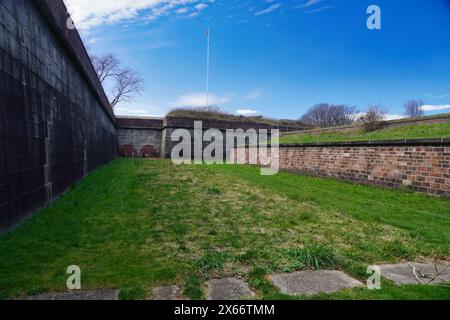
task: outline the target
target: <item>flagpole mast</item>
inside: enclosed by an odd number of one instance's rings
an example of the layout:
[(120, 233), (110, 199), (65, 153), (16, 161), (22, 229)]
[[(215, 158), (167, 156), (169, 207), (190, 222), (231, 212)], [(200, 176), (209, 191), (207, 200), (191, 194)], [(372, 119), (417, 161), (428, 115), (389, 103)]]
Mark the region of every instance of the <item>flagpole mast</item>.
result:
[(206, 106), (208, 109), (209, 105), (209, 80), (210, 62), (210, 29), (208, 26), (207, 31), (207, 56), (206, 75)]

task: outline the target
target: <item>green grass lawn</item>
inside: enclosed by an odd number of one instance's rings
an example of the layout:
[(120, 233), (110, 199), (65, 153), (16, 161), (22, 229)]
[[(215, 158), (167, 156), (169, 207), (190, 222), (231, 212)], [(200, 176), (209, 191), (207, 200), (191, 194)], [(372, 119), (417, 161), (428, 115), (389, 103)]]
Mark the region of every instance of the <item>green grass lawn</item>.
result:
[[(262, 299), (301, 299), (280, 294), (265, 278), (272, 272), (308, 269), (341, 269), (364, 282), (367, 276), (365, 272), (368, 264), (418, 259), (450, 258), (450, 207), (448, 199), (431, 198), (425, 195), (352, 184), (329, 179), (322, 179), (283, 173), (273, 176), (260, 176), (258, 168), (247, 166), (207, 165), (175, 166), (169, 161), (153, 161), (142, 159), (119, 159), (96, 171), (74, 187), (52, 206), (42, 210), (26, 222), (0, 238), (0, 297), (9, 298), (44, 292), (65, 290), (67, 266), (75, 264), (81, 267), (83, 289), (113, 288), (121, 290), (121, 298), (145, 298), (154, 286), (176, 284), (183, 287), (185, 295), (194, 298), (204, 298), (202, 283), (210, 277), (238, 275), (246, 279)], [(450, 289), (436, 286), (397, 286), (383, 279), (382, 290), (372, 291), (362, 288), (312, 297), (316, 299), (450, 299)]]
[(361, 130), (354, 132), (322, 132), (311, 134), (297, 134), (287, 135), (280, 137), (280, 143), (301, 143), (324, 142), (355, 141), (382, 140), (410, 139), (431, 138), (437, 138), (450, 137), (450, 123), (444, 123), (442, 124), (419, 124), (404, 126), (393, 127), (369, 132), (364, 132)]

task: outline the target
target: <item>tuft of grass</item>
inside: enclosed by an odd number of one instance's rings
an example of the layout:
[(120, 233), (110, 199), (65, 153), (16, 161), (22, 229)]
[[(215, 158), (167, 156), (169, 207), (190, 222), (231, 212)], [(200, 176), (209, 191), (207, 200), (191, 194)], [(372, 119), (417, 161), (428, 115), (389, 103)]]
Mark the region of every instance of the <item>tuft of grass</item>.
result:
[(339, 260), (337, 255), (335, 251), (327, 246), (316, 244), (309, 244), (302, 248), (295, 248), (287, 250), (287, 254), (293, 258), (296, 262), (300, 264), (301, 269), (309, 269), (318, 270), (322, 269), (329, 268), (333, 269), (339, 266)]
[(217, 195), (221, 194), (221, 190), (215, 187), (210, 187), (212, 188), (208, 188), (207, 193), (210, 195)]
[(122, 300), (139, 300), (144, 299), (146, 295), (146, 291), (143, 288), (136, 286), (135, 287), (125, 288), (119, 291), (119, 299)]
[(277, 288), (267, 279), (267, 270), (263, 268), (259, 267), (255, 267), (249, 274), (249, 285), (258, 290), (261, 295), (265, 296), (269, 296), (275, 294), (279, 293), (278, 292)]
[(185, 283), (185, 287), (183, 292), (184, 296), (194, 300), (200, 300), (204, 298), (204, 294), (202, 289), (200, 276), (192, 275), (188, 276)]
[(227, 259), (228, 257), (227, 253), (223, 252), (209, 251), (204, 255), (204, 257), (197, 262), (198, 266), (205, 277), (209, 277), (209, 272), (212, 270), (220, 270)]
[(341, 264), (337, 254), (334, 249), (324, 245), (314, 243), (305, 245), (302, 247), (280, 249), (277, 253), (276, 257), (274, 270), (280, 270), (284, 272), (291, 272), (299, 270), (310, 270), (331, 269), (335, 269), (341, 266)]

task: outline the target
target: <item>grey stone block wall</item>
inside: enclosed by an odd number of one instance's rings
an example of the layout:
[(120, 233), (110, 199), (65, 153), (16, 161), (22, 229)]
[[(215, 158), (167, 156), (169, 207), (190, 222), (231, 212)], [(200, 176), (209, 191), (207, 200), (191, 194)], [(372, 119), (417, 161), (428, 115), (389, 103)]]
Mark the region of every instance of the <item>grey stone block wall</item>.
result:
[[(178, 141), (172, 141), (172, 135), (178, 128), (168, 127), (164, 127), (162, 134), (162, 156), (167, 159), (170, 159), (173, 148), (181, 142)], [(229, 151), (231, 149), (236, 147), (237, 145), (235, 144), (227, 148), (226, 141), (226, 130), (221, 130), (223, 136), (223, 140), (224, 160), (226, 159), (225, 156)], [(191, 142), (191, 148), (194, 144), (194, 130), (190, 128), (185, 128), (190, 134), (192, 139)], [(203, 151), (211, 142), (207, 141), (203, 141), (202, 146)], [(270, 141), (270, 130), (268, 130), (268, 138)], [(192, 148), (191, 150), (192, 156), (194, 156), (194, 152)], [(204, 133), (207, 129), (204, 129), (203, 132)], [(187, 141), (182, 141), (185, 143)]]
[(120, 128), (117, 130), (118, 138), (119, 149), (124, 145), (130, 144), (134, 146), (138, 153), (139, 153), (142, 148), (143, 147), (148, 145), (153, 146), (160, 156), (161, 152), (161, 147), (162, 131), (159, 129), (132, 129)]
[[(164, 139), (162, 142), (164, 145), (164, 152), (163, 154), (164, 158), (169, 159), (171, 158), (171, 154), (174, 147), (180, 143), (179, 141), (172, 141), (171, 137), (174, 131), (181, 128), (175, 128), (167, 127), (163, 129), (164, 134), (163, 135)], [(194, 130), (189, 128), (185, 128), (191, 135), (191, 149), (192, 157), (194, 154), (193, 146), (194, 144)], [(210, 142), (203, 142), (202, 145), (203, 150), (206, 146), (210, 144)], [(221, 131), (224, 135), (224, 144), (225, 142), (225, 130), (221, 130)], [(182, 142), (187, 143), (186, 146), (190, 146), (188, 141), (184, 141)], [(224, 152), (226, 152), (225, 147), (224, 145)]]

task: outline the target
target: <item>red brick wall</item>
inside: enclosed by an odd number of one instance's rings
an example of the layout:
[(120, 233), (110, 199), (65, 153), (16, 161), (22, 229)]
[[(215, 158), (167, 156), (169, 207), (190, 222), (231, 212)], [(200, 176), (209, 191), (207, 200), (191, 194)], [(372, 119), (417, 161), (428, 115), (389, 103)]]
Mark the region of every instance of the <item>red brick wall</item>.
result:
[(410, 145), (396, 145), (387, 143), (379, 145), (372, 145), (361, 143), (353, 144), (349, 143), (322, 145), (312, 145), (280, 146), (279, 157), (280, 169), (294, 171), (324, 177), (333, 177), (344, 180), (387, 187), (400, 188), (405, 188), (420, 192), (436, 195), (450, 196), (450, 144)]

